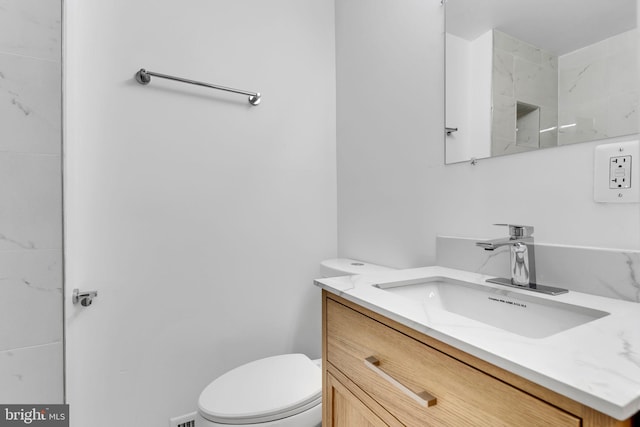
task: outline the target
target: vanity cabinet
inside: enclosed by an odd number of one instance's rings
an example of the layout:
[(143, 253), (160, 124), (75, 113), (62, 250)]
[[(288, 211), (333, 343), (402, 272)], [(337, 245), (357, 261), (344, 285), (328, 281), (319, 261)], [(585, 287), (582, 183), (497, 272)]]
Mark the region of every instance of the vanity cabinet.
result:
[(323, 290), (323, 427), (344, 426), (513, 426), (596, 427), (631, 426), (631, 421), (622, 422), (618, 421), (405, 326)]

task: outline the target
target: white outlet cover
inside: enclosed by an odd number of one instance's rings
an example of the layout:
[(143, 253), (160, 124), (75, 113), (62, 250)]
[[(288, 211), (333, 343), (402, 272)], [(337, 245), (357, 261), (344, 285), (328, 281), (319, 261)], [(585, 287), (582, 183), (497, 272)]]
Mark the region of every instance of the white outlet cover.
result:
[[(594, 199), (596, 202), (609, 203), (636, 203), (640, 202), (640, 141), (635, 140), (608, 144), (596, 146), (595, 150), (594, 173)], [(630, 185), (628, 188), (610, 188), (611, 168), (611, 159), (624, 156), (631, 156)]]

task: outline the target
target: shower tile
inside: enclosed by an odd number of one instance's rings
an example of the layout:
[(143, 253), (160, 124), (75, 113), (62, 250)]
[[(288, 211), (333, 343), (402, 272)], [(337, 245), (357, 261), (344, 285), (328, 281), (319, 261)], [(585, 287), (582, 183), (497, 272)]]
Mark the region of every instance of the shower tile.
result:
[[(493, 34), (494, 48), (492, 57), (493, 61), (492, 86), (492, 155), (510, 154), (527, 151), (542, 146), (555, 146), (555, 128), (542, 135), (537, 135), (540, 129), (554, 128), (556, 120), (549, 119), (551, 113), (557, 112), (557, 58), (552, 54), (494, 29)], [(539, 123), (532, 122), (531, 131), (528, 138), (520, 137), (516, 145), (517, 112), (516, 104), (525, 103), (539, 108)], [(550, 126), (543, 126), (550, 122)]]
[(582, 68), (592, 62), (599, 60), (604, 60), (610, 53), (610, 39), (604, 40), (560, 56), (559, 61), (560, 69)]
[(493, 100), (493, 123), (492, 132), (494, 138), (502, 138), (511, 142), (515, 142), (516, 105), (515, 100), (511, 97), (502, 96), (498, 95), (494, 95)]
[(615, 96), (611, 96), (608, 100), (607, 114), (608, 134), (610, 136), (624, 135), (638, 133), (640, 120), (640, 93), (636, 91), (628, 93), (622, 93)]
[(607, 55), (617, 55), (621, 54), (628, 55), (632, 57), (637, 57), (636, 49), (638, 48), (638, 38), (640, 35), (640, 30), (636, 28), (605, 40)]
[(561, 65), (559, 75), (559, 94), (561, 102), (561, 109), (563, 105), (578, 105), (606, 95), (607, 91), (607, 59), (603, 58), (592, 58), (592, 59), (573, 66)]
[(514, 62), (515, 96), (517, 100), (540, 106), (545, 105), (557, 105), (558, 92), (557, 75), (556, 71), (528, 61), (519, 59)]
[(542, 63), (542, 50), (528, 43), (521, 41), (514, 37), (496, 30), (494, 30), (494, 45), (496, 49), (511, 53), (514, 57), (538, 64)]
[(640, 87), (638, 83), (637, 40), (638, 30), (635, 29), (583, 48), (561, 57), (559, 64), (560, 71), (559, 78), (561, 124), (575, 126), (561, 131), (560, 143), (565, 144), (619, 136), (638, 132), (638, 107), (640, 103)]
[(48, 0), (0, 0), (0, 51), (17, 55), (34, 57), (58, 62), (61, 55), (61, 9), (60, 2)]
[(2, 295), (0, 302), (0, 351), (62, 341), (62, 250), (36, 250), (34, 251), (0, 251), (0, 291)]
[(63, 403), (63, 349), (62, 342), (52, 344), (25, 348), (14, 349), (7, 351), (0, 351), (0, 385), (0, 401), (4, 404), (19, 404), (38, 403), (42, 404)]
[(633, 92), (637, 92), (639, 88), (638, 79), (638, 57), (633, 53), (637, 52), (637, 44), (630, 49), (624, 50), (620, 49), (614, 54), (609, 55), (606, 62), (606, 74), (608, 77), (607, 81), (609, 93), (614, 93), (619, 94)]
[(514, 78), (514, 58), (512, 54), (501, 51), (495, 51), (493, 59), (493, 79), (492, 83), (493, 87), (493, 93), (496, 95), (500, 95), (509, 97), (513, 99), (515, 97)]
[(572, 140), (572, 143), (589, 141), (608, 138), (609, 124), (608, 119), (609, 115), (607, 98), (594, 98), (594, 100), (589, 102), (584, 102), (573, 107), (574, 117), (572, 121), (561, 121), (559, 125), (564, 126), (575, 124), (575, 126), (566, 128), (561, 128), (559, 132), (560, 138), (560, 144), (565, 144)]
[(7, 151), (29, 153), (60, 154), (61, 150), (61, 67), (59, 63), (0, 53), (0, 151)]
[(0, 199), (2, 203), (0, 210), (0, 251), (9, 250), (60, 249), (62, 244), (62, 200), (61, 177), (61, 156), (20, 154), (5, 152), (0, 152), (0, 188)]
[(548, 69), (553, 70), (557, 72), (558, 68), (558, 57), (555, 55), (549, 52), (542, 50), (541, 53), (542, 59), (542, 63), (541, 61), (542, 66)]

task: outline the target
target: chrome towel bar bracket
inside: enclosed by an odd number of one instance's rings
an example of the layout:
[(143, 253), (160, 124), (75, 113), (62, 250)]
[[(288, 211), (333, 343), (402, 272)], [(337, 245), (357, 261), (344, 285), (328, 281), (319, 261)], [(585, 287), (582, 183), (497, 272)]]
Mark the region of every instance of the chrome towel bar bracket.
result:
[(143, 85), (147, 85), (151, 80), (151, 76), (200, 86), (241, 94), (249, 96), (248, 100), (251, 105), (256, 106), (260, 104), (261, 98), (261, 94), (258, 92), (253, 92), (237, 89), (201, 82), (149, 71), (148, 71), (143, 68), (136, 73), (135, 77), (137, 82)]

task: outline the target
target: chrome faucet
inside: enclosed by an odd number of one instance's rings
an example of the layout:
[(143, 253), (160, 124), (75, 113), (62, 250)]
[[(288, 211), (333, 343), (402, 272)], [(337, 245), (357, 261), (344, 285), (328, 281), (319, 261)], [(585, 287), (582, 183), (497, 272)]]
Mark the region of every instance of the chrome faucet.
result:
[(517, 287), (524, 288), (538, 292), (554, 295), (567, 292), (567, 290), (548, 286), (539, 285), (535, 283), (535, 260), (533, 232), (534, 228), (531, 226), (504, 224), (493, 224), (500, 226), (507, 226), (509, 229), (509, 237), (478, 242), (476, 242), (476, 245), (486, 250), (491, 251), (503, 246), (510, 246), (510, 265), (511, 279), (499, 278), (487, 279), (488, 282)]
[[(529, 262), (531, 258), (529, 249), (527, 245), (533, 245), (533, 239), (532, 235), (534, 230), (532, 226), (515, 225), (505, 224), (495, 224), (493, 225), (505, 226), (509, 227), (509, 237), (479, 242), (476, 245), (486, 250), (492, 251), (500, 247), (510, 245), (510, 260), (511, 284), (518, 286), (529, 286), (532, 279), (532, 274), (531, 265), (535, 266), (535, 262)], [(531, 250), (532, 255), (534, 250)]]

